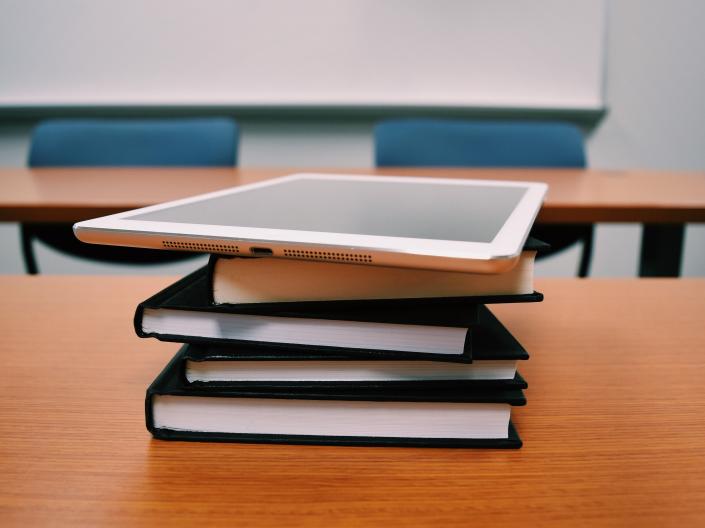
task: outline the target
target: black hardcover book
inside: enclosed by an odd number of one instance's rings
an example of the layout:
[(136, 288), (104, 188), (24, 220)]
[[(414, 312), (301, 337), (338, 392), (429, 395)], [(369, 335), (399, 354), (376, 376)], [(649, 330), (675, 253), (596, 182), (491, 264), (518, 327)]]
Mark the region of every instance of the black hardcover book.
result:
[(392, 303), (397, 307), (433, 302), (447, 302), (450, 298), (464, 303), (470, 296), (471, 302), (491, 302), (491, 298), (533, 294), (533, 267), (535, 255), (551, 246), (530, 237), (524, 245), (524, 250), (516, 266), (508, 272), (497, 274), (483, 274), (385, 267), (324, 261), (211, 255), (208, 266), (209, 298), (211, 303), (241, 306), (245, 304), (273, 305), (279, 310), (288, 303), (299, 307), (306, 302), (307, 309), (326, 310), (338, 307), (342, 302), (346, 308), (357, 305), (374, 306), (375, 302)]
[(183, 378), (183, 352), (175, 356), (147, 390), (145, 405), (147, 429), (157, 438), (172, 440), (267, 443), (443, 447), (520, 448), (521, 442), (510, 421), (510, 406), (524, 405), (526, 401), (521, 390), (467, 391), (454, 389), (419, 392), (399, 390), (379, 391), (326, 391), (260, 390), (247, 387), (209, 388), (189, 386)]
[(471, 328), (478, 322), (478, 304), (485, 302), (538, 302), (544, 297), (539, 293), (513, 296), (431, 299), (426, 302), (366, 301), (223, 305), (215, 306), (210, 303), (207, 270), (203, 268), (187, 276), (137, 306), (134, 322), (139, 337), (154, 337), (161, 340), (198, 344), (244, 344), (310, 352), (316, 350), (327, 352), (335, 351), (365, 355), (385, 355), (392, 352), (441, 361), (472, 362)]
[(295, 352), (277, 349), (253, 348), (246, 345), (220, 346), (186, 345), (183, 349), (185, 379), (188, 383), (201, 386), (227, 386), (231, 385), (273, 388), (271, 387), (350, 389), (369, 389), (386, 390), (390, 388), (422, 391), (453, 388), (460, 390), (526, 388), (526, 383), (516, 370), (518, 361), (528, 359), (528, 355), (520, 344), (486, 307), (479, 306), (479, 323), (473, 327), (472, 340), (473, 363), (429, 361), (417, 358), (408, 358), (391, 352), (386, 355), (363, 358), (354, 354), (335, 352)]

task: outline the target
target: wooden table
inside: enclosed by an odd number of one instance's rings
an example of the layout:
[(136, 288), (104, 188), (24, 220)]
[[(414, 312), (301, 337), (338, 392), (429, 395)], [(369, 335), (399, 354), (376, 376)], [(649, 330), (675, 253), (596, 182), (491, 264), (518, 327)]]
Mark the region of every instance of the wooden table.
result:
[(642, 246), (642, 275), (677, 275), (680, 269), (684, 222), (705, 222), (705, 174), (701, 173), (559, 169), (475, 169), (453, 168), (309, 169), (287, 167), (272, 169), (239, 168), (193, 169), (128, 168), (0, 169), (0, 221), (27, 222), (73, 222), (161, 202), (297, 172), (353, 173), (540, 181), (548, 183), (550, 188), (538, 219), (539, 223), (637, 222), (646, 224)]
[(135, 304), (171, 281), (165, 277), (2, 277), (0, 400), (0, 517), (3, 526), (181, 526), (204, 525), (251, 526), (526, 526), (705, 526), (705, 400), (701, 394), (705, 370), (705, 280), (538, 280), (547, 301), (536, 305), (497, 305), (494, 311), (532, 354), (521, 370), (529, 382), (528, 406), (515, 409), (514, 418), (525, 445), (517, 451), (183, 443), (152, 440), (144, 427), (143, 391), (178, 346), (135, 337), (130, 323)]

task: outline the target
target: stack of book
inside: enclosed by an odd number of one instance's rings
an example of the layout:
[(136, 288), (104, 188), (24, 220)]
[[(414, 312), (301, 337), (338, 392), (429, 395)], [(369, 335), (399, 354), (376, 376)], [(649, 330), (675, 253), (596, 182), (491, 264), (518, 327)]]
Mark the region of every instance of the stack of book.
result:
[(528, 359), (528, 353), (488, 309), (485, 304), (542, 301), (542, 295), (533, 289), (533, 259), (546, 245), (529, 238), (518, 264), (510, 272), (494, 275), (379, 267), (360, 264), (264, 258), (231, 258), (213, 255), (208, 266), (192, 273), (140, 304), (134, 317), (137, 335), (184, 344), (147, 390), (146, 415), (148, 430), (157, 438), (176, 440), (264, 442), (517, 448), (523, 445), (511, 421), (511, 407), (526, 404), (523, 390), (528, 386), (516, 368), (519, 362)]

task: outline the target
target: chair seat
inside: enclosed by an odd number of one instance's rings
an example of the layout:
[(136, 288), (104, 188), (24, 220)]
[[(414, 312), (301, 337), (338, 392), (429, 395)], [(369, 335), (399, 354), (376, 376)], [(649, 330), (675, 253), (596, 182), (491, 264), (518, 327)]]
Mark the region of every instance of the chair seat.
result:
[[(456, 167), (584, 167), (586, 163), (582, 135), (576, 127), (568, 123), (532, 121), (469, 121), (445, 119), (392, 119), (378, 123), (374, 128), (376, 166)], [(579, 266), (579, 276), (584, 278), (588, 275), (593, 239), (593, 229), (591, 225), (533, 226), (532, 235), (550, 244), (551, 249), (540, 256), (545, 257), (567, 248), (577, 242), (583, 242), (583, 250)]]
[[(80, 166), (103, 167), (132, 167), (136, 166), (155, 167), (233, 167), (237, 162), (238, 125), (230, 118), (189, 118), (185, 119), (65, 119), (49, 120), (39, 124), (34, 130), (28, 163), (32, 167), (73, 167)], [(75, 238), (70, 224), (22, 224), (22, 249), (27, 272), (31, 274), (39, 273), (32, 245), (32, 240), (39, 240), (63, 253), (93, 260), (124, 264), (157, 264), (181, 261), (193, 257), (192, 253), (84, 244)]]

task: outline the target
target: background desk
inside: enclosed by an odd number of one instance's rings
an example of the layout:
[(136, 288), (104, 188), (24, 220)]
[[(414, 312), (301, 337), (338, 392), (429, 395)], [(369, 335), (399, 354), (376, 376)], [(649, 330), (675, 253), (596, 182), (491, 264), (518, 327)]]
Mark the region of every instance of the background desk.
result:
[(536, 305), (497, 305), (494, 310), (532, 354), (521, 370), (529, 382), (528, 404), (513, 414), (526, 446), (517, 451), (176, 443), (152, 440), (144, 426), (143, 391), (179, 345), (137, 339), (130, 325), (135, 304), (168, 283), (170, 278), (21, 276), (0, 278), (2, 332), (0, 336), (0, 512), (3, 526), (86, 525), (125, 525), (332, 526), (337, 525), (448, 526), (489, 525), (503, 527), (564, 525), (702, 526), (705, 522), (705, 400), (701, 394), (705, 370), (705, 280), (538, 280), (547, 301)]
[(399, 174), (440, 177), (543, 181), (549, 184), (550, 190), (537, 220), (541, 223), (637, 222), (646, 224), (642, 244), (642, 275), (675, 275), (680, 268), (684, 222), (705, 222), (705, 174), (664, 172), (545, 169), (456, 169), (442, 168), (336, 169), (285, 168), (272, 169), (119, 169), (110, 168), (88, 169), (0, 169), (0, 221), (27, 222), (72, 222), (170, 200), (297, 172), (367, 173), (389, 175)]

